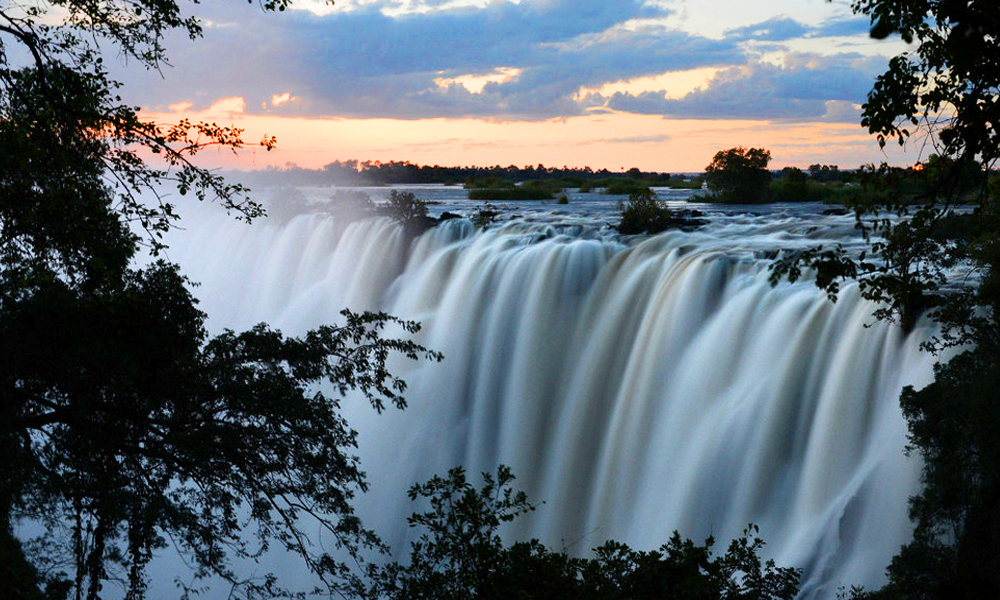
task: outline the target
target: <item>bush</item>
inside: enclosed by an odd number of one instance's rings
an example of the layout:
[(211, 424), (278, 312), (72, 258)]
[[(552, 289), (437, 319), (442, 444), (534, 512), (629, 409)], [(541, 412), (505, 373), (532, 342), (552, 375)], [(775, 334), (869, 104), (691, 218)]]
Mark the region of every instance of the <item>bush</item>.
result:
[(551, 194), (556, 194), (568, 187), (575, 187), (574, 182), (562, 179), (537, 179), (526, 181), (519, 186), (523, 189), (528, 189), (547, 192)]
[(488, 202), (486, 202), (475, 211), (469, 218), (473, 225), (478, 229), (484, 229), (490, 224), (496, 221), (500, 213), (496, 206)]
[(693, 189), (697, 190), (702, 188), (703, 180), (702, 176), (696, 176), (686, 180), (683, 175), (679, 175), (670, 179), (666, 184), (666, 186), (672, 189)]
[(486, 189), (509, 188), (515, 187), (514, 181), (504, 178), (489, 176), (491, 177), (477, 178), (471, 177), (467, 178), (464, 184), (464, 188), (472, 190), (477, 189)]
[(595, 190), (601, 189), (601, 193), (609, 195), (627, 195), (637, 191), (649, 189), (649, 185), (647, 181), (619, 176), (581, 182), (578, 190), (583, 193), (591, 192)]
[(651, 190), (647, 189), (631, 193), (627, 203), (619, 203), (621, 220), (618, 226), (619, 232), (623, 234), (658, 233), (672, 226), (675, 222), (674, 215), (664, 202), (656, 200)]
[(602, 193), (610, 195), (624, 195), (647, 191), (651, 193), (648, 184), (640, 180), (630, 179), (613, 179), (607, 183)]
[(515, 187), (507, 187), (505, 188), (478, 188), (469, 190), (469, 199), (474, 200), (545, 200), (553, 198), (553, 194), (547, 190), (535, 188)]
[(427, 205), (425, 201), (417, 199), (412, 192), (401, 192), (397, 190), (391, 190), (389, 199), (384, 207), (388, 215), (399, 223), (405, 224), (420, 218), (427, 216)]
[(373, 212), (375, 208), (375, 204), (367, 193), (361, 190), (339, 189), (331, 196), (331, 205), (334, 210), (347, 210), (353, 212)]
[(328, 212), (336, 217), (350, 221), (367, 217), (376, 213), (377, 209), (374, 203), (366, 192), (358, 190), (337, 190), (332, 196), (328, 205)]
[(286, 222), (299, 215), (311, 212), (314, 208), (309, 202), (307, 198), (298, 188), (287, 186), (283, 186), (273, 191), (270, 199), (267, 205), (268, 216), (273, 219), (282, 223)]

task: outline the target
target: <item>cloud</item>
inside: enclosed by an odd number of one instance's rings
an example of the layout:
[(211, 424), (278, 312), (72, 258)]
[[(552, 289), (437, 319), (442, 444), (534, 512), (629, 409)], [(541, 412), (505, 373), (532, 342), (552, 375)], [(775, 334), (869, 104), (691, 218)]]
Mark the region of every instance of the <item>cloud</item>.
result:
[[(724, 39), (713, 39), (666, 27), (659, 19), (670, 14), (667, 8), (641, 0), (543, 0), (515, 2), (497, 0), (482, 6), (456, 5), (450, 2), (422, 2), (403, 10), (397, 1), (379, 1), (356, 4), (351, 10), (319, 15), (301, 10), (275, 16), (245, 5), (207, 6), (204, 17), (218, 24), (240, 24), (206, 29), (204, 40), (191, 44), (179, 39), (169, 39), (174, 68), (165, 69), (166, 80), (130, 69), (121, 72), (127, 90), (139, 90), (135, 103), (156, 107), (186, 101), (201, 109), (221, 97), (244, 96), (248, 113), (280, 112), (284, 115), (415, 119), (439, 117), (471, 117), (501, 120), (536, 120), (563, 118), (609, 110), (630, 110), (652, 114), (711, 114), (733, 119), (782, 114), (798, 118), (824, 114), (826, 101), (857, 102), (867, 71), (852, 64), (820, 69), (787, 66), (777, 71), (750, 62), (743, 43), (748, 39), (775, 42), (858, 26), (835, 21), (812, 29), (784, 16), (730, 31)], [(655, 92), (580, 97), (580, 89), (596, 89), (608, 83), (706, 67), (723, 68), (709, 87), (677, 101)], [(274, 95), (274, 89), (295, 90), (295, 96)], [(760, 104), (746, 102), (748, 91)]]
[(272, 95), (271, 100), (271, 106), (277, 107), (288, 103), (293, 102), (298, 99), (296, 97), (292, 96), (290, 92), (283, 92), (285, 93)]
[(870, 23), (867, 17), (854, 17), (830, 19), (818, 26), (809, 26), (785, 16), (779, 16), (768, 20), (747, 26), (725, 30), (726, 39), (743, 41), (752, 40), (759, 42), (781, 42), (801, 38), (844, 37), (848, 36), (865, 35), (869, 33)]
[(607, 138), (602, 138), (577, 142), (576, 145), (612, 144), (638, 144), (661, 143), (671, 140), (670, 136), (663, 134), (657, 135)]
[(695, 90), (679, 99), (669, 98), (665, 91), (653, 91), (636, 94), (617, 92), (608, 99), (607, 107), (612, 110), (644, 114), (656, 114), (671, 117), (718, 119), (756, 119), (796, 121), (813, 120), (844, 122), (858, 122), (858, 112), (853, 107), (863, 101), (882, 60), (848, 54), (825, 57), (813, 54), (793, 54), (786, 55), (784, 64), (757, 63), (723, 70), (716, 74), (705, 88)]
[(871, 25), (869, 17), (853, 17), (845, 19), (830, 20), (814, 30), (812, 34), (815, 37), (846, 37), (862, 35), (868, 37)]
[(728, 30), (724, 33), (727, 38), (736, 40), (783, 41), (804, 36), (812, 32), (811, 28), (787, 17), (776, 17), (766, 21), (748, 26)]

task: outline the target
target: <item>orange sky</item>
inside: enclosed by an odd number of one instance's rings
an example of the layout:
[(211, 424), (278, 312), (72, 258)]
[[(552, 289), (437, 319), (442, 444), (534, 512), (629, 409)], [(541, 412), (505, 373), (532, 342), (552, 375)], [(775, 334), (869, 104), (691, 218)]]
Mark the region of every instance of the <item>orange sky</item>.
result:
[[(225, 151), (202, 153), (199, 160), (207, 166), (247, 170), (293, 163), (304, 168), (317, 168), (336, 160), (407, 160), (418, 164), (463, 165), (545, 165), (618, 169), (636, 167), (645, 170), (675, 172), (702, 171), (719, 149), (742, 145), (768, 148), (773, 156), (772, 168), (807, 165), (820, 162), (854, 169), (862, 163), (885, 160), (876, 143), (860, 126), (841, 123), (784, 123), (768, 121), (671, 119), (655, 116), (615, 113), (541, 121), (493, 121), (477, 119), (423, 119), (413, 120), (286, 117), (244, 114), (244, 99), (237, 97), (217, 101), (207, 110), (193, 111), (184, 102), (161, 112), (148, 111), (144, 115), (167, 124), (185, 118), (231, 124), (245, 128), (244, 140), (254, 142), (267, 134), (277, 136), (278, 148), (270, 153), (251, 145), (237, 156)], [(917, 159), (897, 152), (889, 158), (898, 163), (911, 164)], [(288, 97), (275, 95), (279, 104)]]

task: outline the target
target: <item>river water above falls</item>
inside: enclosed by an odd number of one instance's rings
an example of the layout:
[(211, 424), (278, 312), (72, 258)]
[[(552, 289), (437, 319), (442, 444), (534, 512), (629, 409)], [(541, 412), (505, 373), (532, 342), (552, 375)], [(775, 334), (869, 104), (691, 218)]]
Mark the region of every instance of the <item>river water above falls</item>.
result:
[[(292, 335), (337, 319), (341, 308), (382, 310), (424, 324), (418, 341), (446, 355), (443, 363), (394, 364), (409, 384), (407, 410), (378, 414), (356, 402), (345, 403), (349, 421), (361, 434), (360, 456), (373, 488), (358, 504), (364, 519), (397, 549), (406, 549), (407, 487), (460, 464), (473, 474), (508, 463), (532, 501), (547, 503), (511, 527), (511, 537), (537, 537), (552, 548), (582, 553), (611, 537), (645, 550), (666, 542), (673, 530), (699, 541), (713, 534), (722, 548), (750, 522), (759, 524), (767, 554), (781, 565), (805, 568), (803, 597), (834, 597), (838, 585), (879, 584), (889, 559), (910, 534), (906, 499), (917, 487), (919, 464), (903, 454), (907, 431), (897, 403), (902, 386), (929, 382), (933, 360), (917, 347), (931, 332), (923, 323), (907, 338), (897, 328), (874, 322), (871, 307), (848, 285), (834, 304), (809, 283), (769, 285), (767, 267), (776, 250), (833, 241), (857, 245), (851, 216), (821, 215), (822, 206), (702, 208), (710, 223), (694, 232), (670, 232), (654, 237), (621, 237), (613, 231), (615, 201), (602, 196), (574, 194), (567, 205), (499, 202), (506, 218), (479, 232), (465, 219), (448, 220), (410, 243), (395, 223), (385, 218), (343, 223), (319, 214), (300, 214), (247, 226), (207, 207), (188, 214), (168, 253), (195, 282), (212, 330), (245, 328), (264, 320)], [(438, 186), (410, 190), (437, 202), (431, 213), (471, 211), (462, 191)], [(313, 202), (323, 202), (331, 191), (315, 188), (302, 191)], [(681, 204), (687, 192), (662, 190), (663, 197)]]

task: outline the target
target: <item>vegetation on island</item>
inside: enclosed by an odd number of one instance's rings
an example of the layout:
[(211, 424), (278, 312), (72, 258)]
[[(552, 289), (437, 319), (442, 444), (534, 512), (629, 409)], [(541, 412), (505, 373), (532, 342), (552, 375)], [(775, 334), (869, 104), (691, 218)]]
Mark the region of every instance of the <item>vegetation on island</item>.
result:
[(477, 229), (484, 229), (499, 219), (500, 215), (500, 210), (496, 206), (489, 202), (485, 202), (474, 211), (468, 217), (473, 225)]
[(550, 200), (554, 198), (553, 193), (549, 191), (532, 187), (510, 186), (511, 187), (491, 188), (477, 188), (470, 190), (468, 195), (470, 200)]
[(717, 152), (712, 161), (706, 168), (705, 179), (708, 188), (713, 194), (713, 200), (719, 202), (749, 204), (762, 202), (765, 190), (772, 176), (767, 168), (772, 156), (767, 149), (737, 147)]
[(464, 187), (469, 190), (469, 198), (473, 200), (550, 200), (564, 189), (568, 187), (574, 187), (574, 181), (548, 178), (542, 179), (533, 179), (517, 184), (514, 180), (494, 177), (488, 177), (483, 179), (471, 178), (467, 180)]
[(663, 187), (668, 187), (672, 189), (688, 189), (699, 190), (703, 188), (704, 183), (704, 179), (702, 175), (688, 176), (681, 174), (672, 175), (670, 179), (663, 183)]
[(654, 234), (670, 229), (676, 229), (689, 230), (704, 225), (705, 221), (699, 218), (703, 215), (698, 211), (686, 210), (671, 210), (665, 201), (658, 200), (649, 188), (645, 188), (631, 193), (627, 203), (620, 202), (618, 207), (620, 212), (620, 221), (617, 227), (618, 231), (623, 234), (639, 234), (643, 233)]
[(853, 174), (840, 171), (837, 166), (815, 164), (810, 166), (808, 172), (794, 167), (786, 167), (775, 174), (767, 169), (771, 156), (770, 151), (760, 148), (735, 147), (717, 152), (712, 161), (706, 168), (704, 179), (709, 193), (695, 195), (691, 200), (715, 203), (738, 204), (757, 204), (783, 202), (819, 202), (838, 203), (846, 200), (849, 194), (858, 192), (844, 186), (852, 181)]

